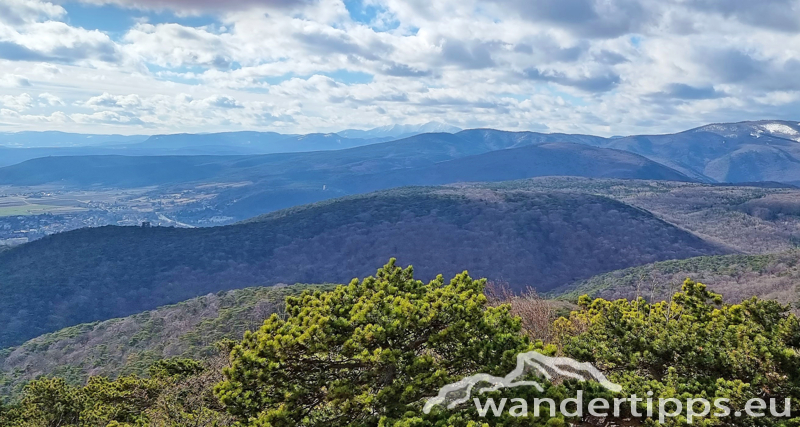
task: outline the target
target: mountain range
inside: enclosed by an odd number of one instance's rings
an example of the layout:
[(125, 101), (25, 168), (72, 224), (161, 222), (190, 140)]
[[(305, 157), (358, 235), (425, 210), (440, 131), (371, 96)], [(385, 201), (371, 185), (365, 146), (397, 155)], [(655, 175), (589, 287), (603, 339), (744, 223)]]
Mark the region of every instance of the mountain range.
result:
[(127, 144), (143, 142), (149, 137), (146, 135), (134, 135), (128, 136), (124, 135), (82, 134), (70, 133), (55, 131), (25, 131), (21, 132), (0, 132), (0, 147), (13, 148), (46, 148), (69, 147), (83, 147), (122, 144)]
[(735, 182), (777, 181), (796, 184), (800, 182), (800, 123), (784, 121), (758, 121), (709, 125), (671, 135), (633, 136), (608, 140), (601, 146), (633, 152), (670, 167), (700, 181), (713, 182)]
[(257, 132), (247, 131), (197, 134), (135, 135), (130, 136), (77, 134), (51, 131), (39, 132), (0, 133), (0, 167), (14, 164), (35, 158), (52, 156), (115, 155), (140, 156), (184, 155), (243, 155), (330, 150), (354, 147), (393, 140), (430, 132), (456, 133), (462, 129), (434, 122), (420, 125), (392, 125), (366, 130), (349, 129), (338, 133), (285, 134), (271, 132)]
[[(214, 183), (243, 183), (220, 192), (212, 202), (204, 202), (203, 215), (229, 217), (242, 220), (261, 214), (302, 204), (407, 185), (434, 185), (465, 181), (487, 181), (528, 178), (549, 175), (573, 175), (591, 177), (691, 180), (683, 174), (633, 153), (587, 145), (597, 138), (578, 135), (515, 133), (486, 130), (468, 130), (456, 134), (442, 133), (423, 134), (399, 140), (372, 144), (347, 149), (245, 156), (58, 156), (34, 159), (0, 169), (0, 185), (27, 186), (49, 184), (76, 189), (103, 187), (121, 188), (155, 186), (179, 189)], [(195, 212), (195, 206), (186, 206), (187, 210)]]
[[(800, 191), (790, 185), (798, 183), (800, 126), (789, 122), (762, 121), (707, 126), (672, 135), (607, 138), (585, 135), (508, 132), (485, 129), (420, 134), (395, 140), (347, 138), (335, 134), (289, 135), (244, 132), (203, 135), (173, 135), (91, 147), (63, 147), (58, 150), (182, 150), (189, 146), (249, 150), (253, 146), (282, 152), (268, 154), (124, 156), (120, 155), (47, 156), (0, 168), (0, 185), (21, 186), (49, 185), (64, 188), (154, 188), (163, 193), (215, 183), (235, 183), (202, 203), (209, 215), (226, 215), (245, 222), (229, 226), (196, 229), (104, 227), (61, 233), (0, 253), (0, 325), (0, 348), (73, 324), (124, 316), (207, 293), (247, 286), (286, 283), (346, 282), (354, 275), (367, 275), (392, 256), (416, 267), (421, 277), (469, 269), (476, 275), (509, 282), (516, 290), (528, 285), (543, 291), (589, 279), (594, 275), (654, 262), (711, 255), (758, 254), (788, 250), (800, 243)], [(407, 186), (445, 186), (441, 187), (386, 189)]]
[[(435, 162), (486, 152), (544, 143), (573, 143), (625, 151), (640, 155), (700, 182), (728, 182), (732, 183), (772, 181), (794, 184), (800, 183), (800, 123), (785, 121), (754, 121), (746, 122), (708, 125), (675, 134), (630, 136), (607, 138), (586, 135), (564, 134), (546, 134), (531, 132), (508, 132), (489, 129), (477, 129), (462, 131), (447, 125), (432, 123), (414, 127), (396, 125), (367, 131), (349, 130), (333, 134), (287, 135), (270, 132), (232, 132), (209, 134), (183, 134), (132, 137), (39, 133), (0, 134), (0, 166), (6, 166), (32, 159), (49, 156), (119, 155), (135, 156), (192, 155), (249, 155), (306, 152), (360, 148), (385, 142), (394, 142), (394, 154), (405, 156), (412, 154), (403, 152), (422, 148), (423, 153), (435, 153), (437, 144), (454, 150), (454, 156), (434, 156), (429, 159)], [(3, 148), (3, 141), (12, 146), (33, 146), (39, 148)], [(44, 141), (51, 141), (53, 147), (41, 147)], [(75, 146), (81, 141), (92, 141), (81, 146)], [(361, 153), (373, 153), (372, 148)]]
[(421, 125), (404, 125), (400, 124), (388, 125), (368, 130), (349, 129), (337, 132), (338, 135), (348, 138), (360, 138), (364, 139), (381, 138), (388, 138), (399, 139), (425, 133), (456, 133), (463, 130), (457, 127), (437, 122), (429, 122)]
[(0, 253), (0, 288), (5, 296), (0, 302), (0, 348), (18, 344), (29, 338), (67, 326), (128, 315), (212, 292), (249, 286), (267, 286), (282, 283), (346, 283), (355, 276), (367, 275), (391, 257), (413, 266), (421, 279), (440, 273), (451, 275), (467, 269), (475, 276), (508, 283), (514, 290), (531, 286), (544, 292), (604, 273), (654, 262), (703, 256), (740, 253), (761, 254), (789, 250), (800, 242), (800, 192), (797, 188), (714, 185), (687, 182), (545, 177), (528, 180), (462, 184), (440, 187), (408, 187), (347, 197), (278, 211), (229, 226), (188, 229), (164, 227), (98, 227), (56, 234)]

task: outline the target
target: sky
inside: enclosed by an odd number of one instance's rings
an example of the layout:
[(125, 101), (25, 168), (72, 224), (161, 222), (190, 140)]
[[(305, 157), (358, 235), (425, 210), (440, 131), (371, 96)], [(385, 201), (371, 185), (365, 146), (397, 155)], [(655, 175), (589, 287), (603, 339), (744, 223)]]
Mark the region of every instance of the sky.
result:
[(133, 134), (251, 130), (304, 133), (437, 121), (464, 128), (487, 127), (500, 129), (616, 135), (674, 132), (709, 123), (765, 119), (800, 120), (800, 0), (113, 0), (60, 1), (0, 0), (0, 132), (31, 130)]

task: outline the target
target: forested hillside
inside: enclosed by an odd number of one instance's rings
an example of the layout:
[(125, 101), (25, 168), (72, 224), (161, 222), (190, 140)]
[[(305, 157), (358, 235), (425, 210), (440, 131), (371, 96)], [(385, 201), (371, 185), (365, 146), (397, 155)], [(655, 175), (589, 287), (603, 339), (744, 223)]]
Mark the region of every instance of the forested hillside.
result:
[(674, 134), (660, 135), (640, 135), (608, 140), (602, 146), (637, 153), (698, 179), (711, 179), (717, 182), (734, 182), (778, 181), (789, 183), (800, 183), (800, 125), (795, 121), (768, 120), (747, 122), (712, 124)]
[[(599, 148), (581, 144), (559, 142), (561, 143), (545, 143), (490, 152), (439, 163), (410, 171), (400, 170), (375, 178), (385, 180), (390, 179), (402, 184), (426, 185), (476, 181), (503, 181), (545, 176), (575, 176), (591, 178), (647, 179), (690, 182), (692, 180), (683, 174), (641, 156), (624, 151)], [(366, 182), (375, 181), (367, 178)]]
[(714, 291), (723, 294), (730, 303), (737, 303), (755, 296), (766, 299), (775, 300), (785, 304), (795, 304), (800, 310), (800, 250), (785, 253), (764, 255), (734, 255), (698, 257), (681, 260), (670, 260), (606, 273), (566, 286), (557, 288), (550, 292), (552, 296), (574, 300), (585, 294), (596, 297), (612, 300), (621, 298), (634, 299), (639, 296), (656, 301), (662, 300), (672, 295), (686, 278), (693, 278), (701, 281)]
[(307, 289), (330, 289), (330, 286), (291, 285), (283, 287), (249, 288), (207, 295), (176, 304), (122, 318), (74, 326), (33, 339), (16, 348), (0, 351), (0, 397), (18, 396), (24, 383), (42, 376), (57, 376), (65, 378), (73, 385), (82, 385), (89, 376), (106, 376), (114, 378), (120, 375), (145, 374), (149, 366), (159, 360), (175, 357), (206, 359), (219, 353), (213, 346), (224, 339), (239, 340), (246, 330), (256, 330), (272, 313), (282, 313), (285, 296), (296, 295)]
[(710, 241), (726, 247), (735, 252), (754, 254), (783, 252), (797, 247), (800, 242), (800, 189), (775, 183), (756, 183), (739, 186), (656, 181), (601, 179), (587, 179), (576, 177), (547, 177), (535, 179), (494, 183), (465, 184), (461, 187), (512, 191), (561, 192), (603, 195), (646, 210), (666, 221)]
[(401, 189), (346, 198), (277, 212), (240, 225), (199, 229), (112, 227), (79, 230), (52, 236), (0, 253), (0, 286), (5, 294), (0, 303), (0, 348), (18, 344), (30, 338), (71, 325), (119, 317), (221, 290), (280, 283), (340, 283), (368, 273), (393, 255), (402, 262), (414, 265), (420, 277), (430, 278), (439, 273), (451, 275), (468, 268), (475, 275), (504, 280), (518, 289), (529, 286), (545, 290), (604, 272), (656, 261), (727, 252), (644, 211), (605, 197), (564, 192), (500, 191), (433, 187)]
[[(36, 378), (6, 405), (0, 403), (0, 425), (16, 427), (47, 426), (298, 426), (540, 426), (544, 427), (690, 425), (793, 426), (800, 422), (800, 353), (800, 322), (786, 307), (773, 301), (752, 298), (740, 304), (723, 304), (723, 296), (709, 291), (704, 284), (686, 279), (667, 302), (656, 302), (580, 298), (578, 307), (566, 317), (554, 317), (536, 296), (497, 299), (482, 280), (476, 280), (465, 273), (424, 282), (416, 278), (412, 268), (402, 268), (392, 260), (376, 274), (324, 292), (315, 289), (286, 299), (282, 315), (273, 315), (256, 330), (219, 346), (225, 353), (210, 359), (169, 358), (152, 363), (145, 374), (111, 378), (95, 376), (75, 386), (63, 377)], [(496, 417), (482, 415), (469, 398), (504, 400), (516, 399), (533, 403), (531, 409), (494, 412)], [(677, 410), (635, 396), (650, 396), (653, 401), (687, 399)], [(596, 399), (606, 402), (587, 411), (562, 409)], [(510, 387), (487, 381), (486, 374), (518, 381)], [(712, 400), (718, 411), (695, 411), (699, 397), (710, 408)], [(525, 361), (534, 366), (522, 372)], [(766, 412), (767, 400), (774, 409)]]

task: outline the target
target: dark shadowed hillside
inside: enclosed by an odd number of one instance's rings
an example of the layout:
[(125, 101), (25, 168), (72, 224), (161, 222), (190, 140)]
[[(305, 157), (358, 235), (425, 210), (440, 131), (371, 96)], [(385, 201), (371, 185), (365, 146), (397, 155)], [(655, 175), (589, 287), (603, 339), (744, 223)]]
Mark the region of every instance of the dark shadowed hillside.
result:
[(346, 198), (282, 211), (239, 225), (200, 229), (109, 227), (78, 230), (53, 236), (0, 253), (0, 287), (4, 296), (0, 303), (0, 347), (18, 344), (26, 339), (70, 325), (123, 316), (212, 292), (249, 286), (294, 283), (347, 282), (355, 276), (365, 276), (392, 256), (405, 264), (413, 264), (420, 279), (438, 274), (452, 275), (466, 269), (476, 276), (504, 280), (516, 287), (533, 286), (543, 291), (600, 273), (645, 263), (724, 252), (720, 249), (651, 215), (647, 212), (604, 197), (582, 194), (426, 188), (409, 188)]

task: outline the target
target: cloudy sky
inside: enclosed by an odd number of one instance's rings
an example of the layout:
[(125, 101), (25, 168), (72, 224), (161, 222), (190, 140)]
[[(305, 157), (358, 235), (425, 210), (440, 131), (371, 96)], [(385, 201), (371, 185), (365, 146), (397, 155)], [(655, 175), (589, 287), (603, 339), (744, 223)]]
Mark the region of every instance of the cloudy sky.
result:
[(0, 131), (35, 130), (136, 134), (250, 129), (300, 133), (437, 121), (465, 128), (478, 127), (607, 135), (676, 131), (711, 122), (763, 119), (800, 120), (800, 0), (234, 0), (90, 0), (84, 1), (0, 0)]

